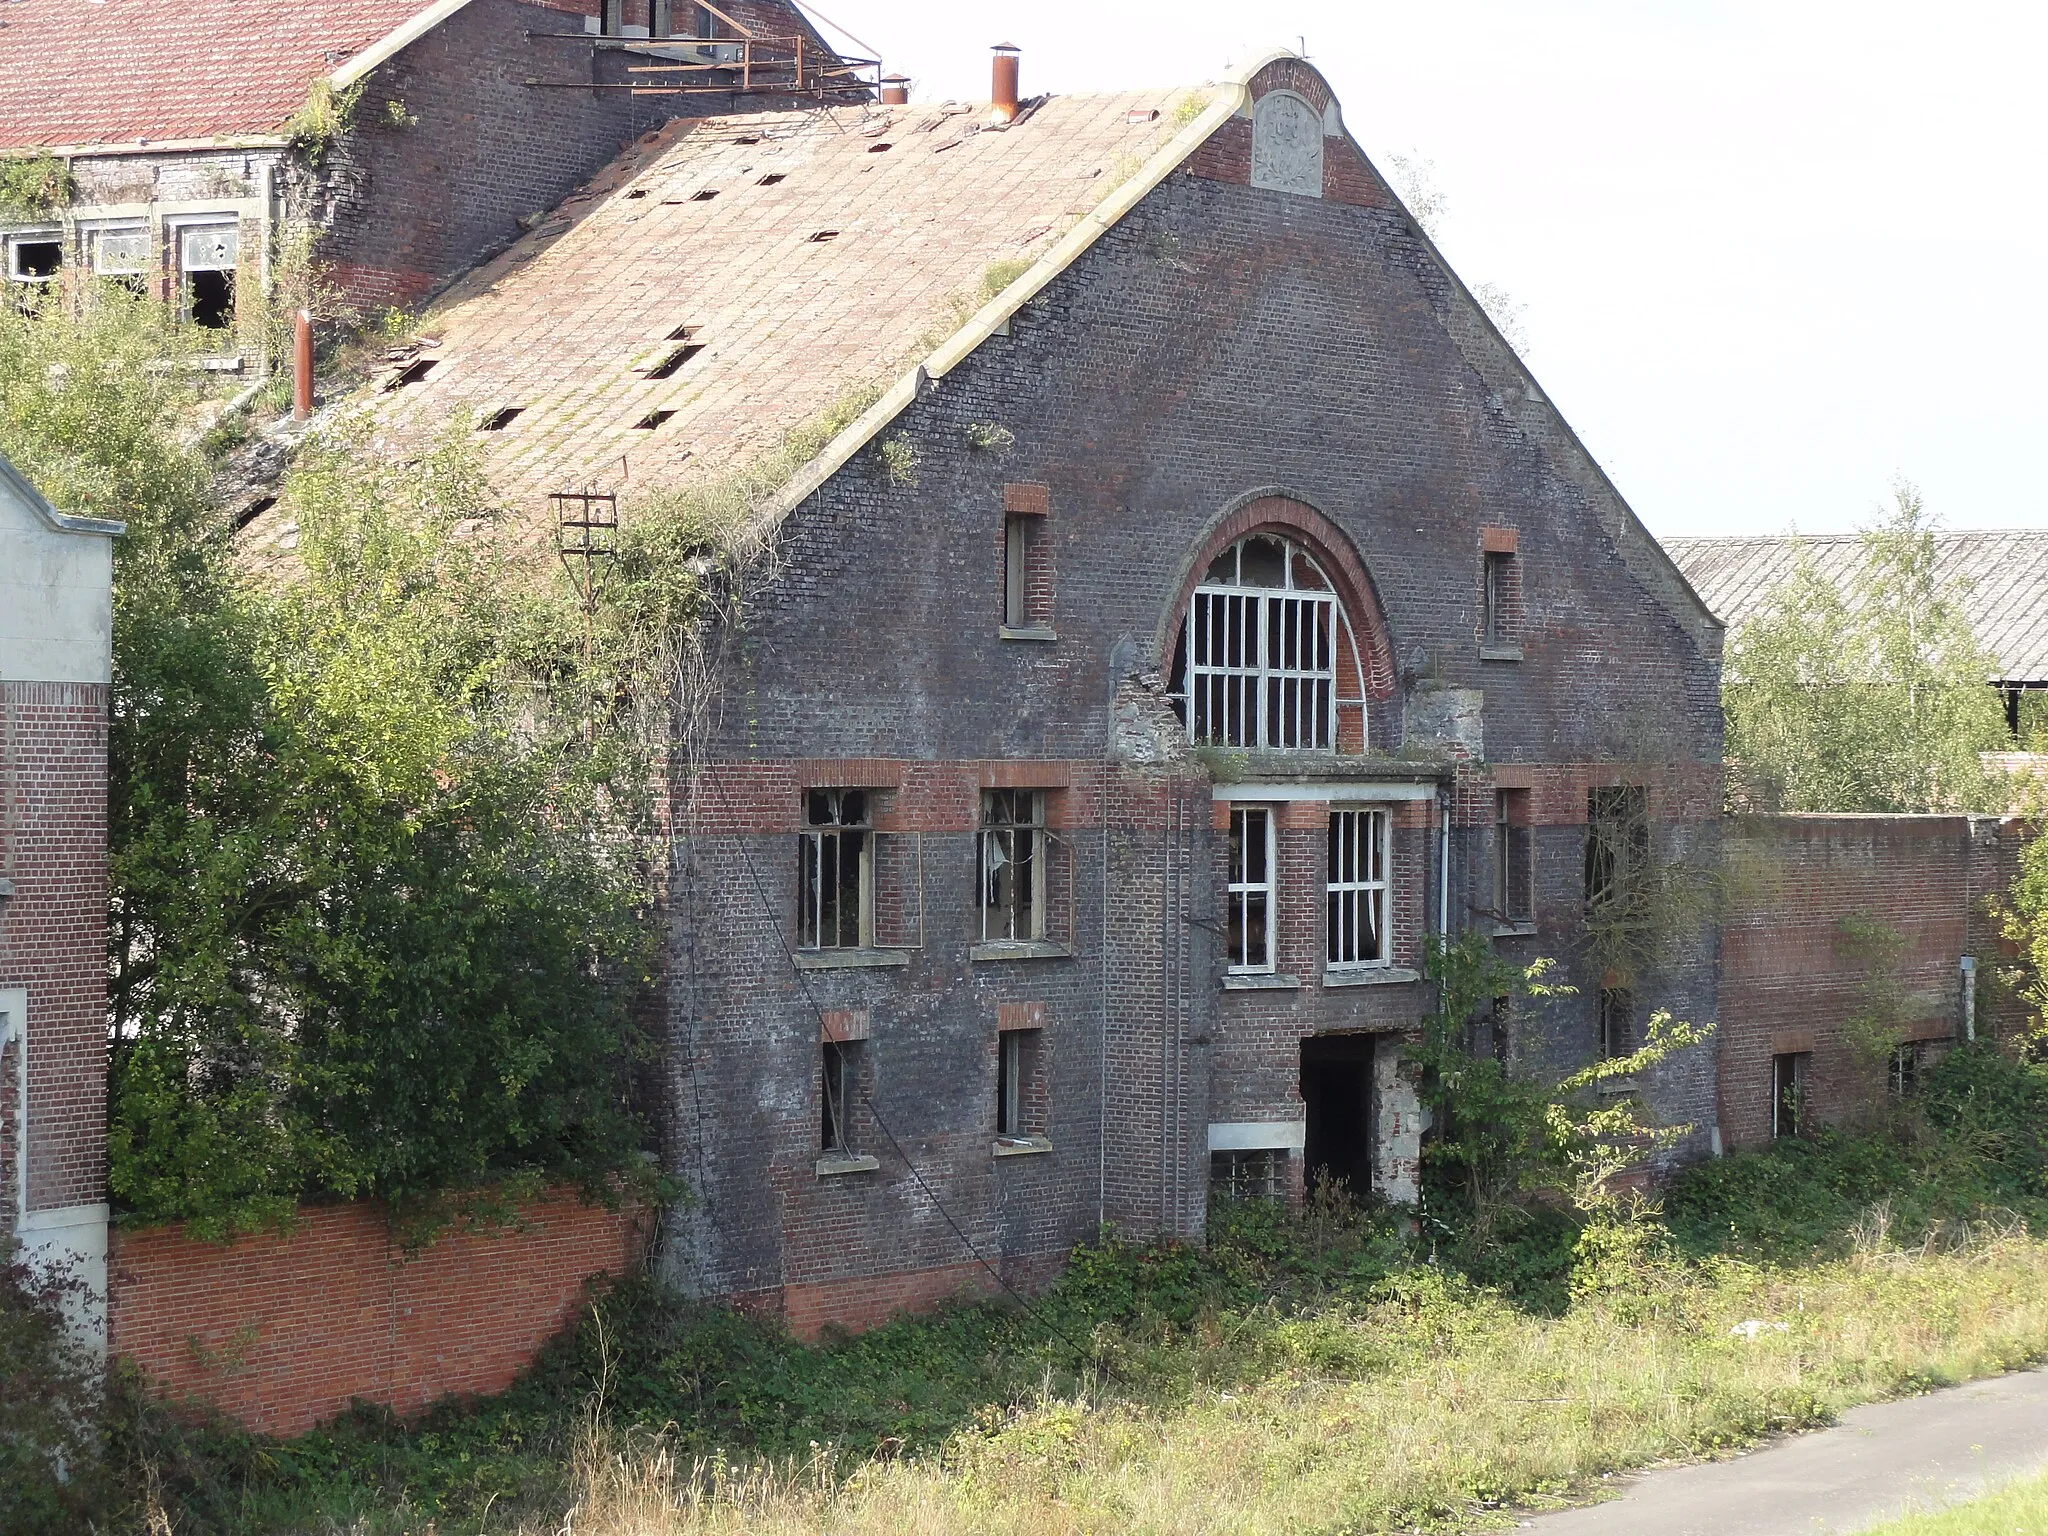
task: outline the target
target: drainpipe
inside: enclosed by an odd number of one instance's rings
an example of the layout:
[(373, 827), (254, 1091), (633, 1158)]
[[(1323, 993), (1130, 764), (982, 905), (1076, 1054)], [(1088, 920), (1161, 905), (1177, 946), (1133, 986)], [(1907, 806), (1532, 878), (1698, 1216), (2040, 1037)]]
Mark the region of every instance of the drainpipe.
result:
[(1976, 1017), (1975, 974), (1977, 962), (1974, 956), (1964, 954), (1960, 959), (1960, 975), (1962, 994), (1962, 1006), (1963, 1038), (1966, 1043), (1974, 1043), (1976, 1039)]
[(1439, 827), (1439, 897), (1438, 934), (1447, 942), (1449, 935), (1451, 836), (1451, 802), (1441, 795), (1438, 799)]

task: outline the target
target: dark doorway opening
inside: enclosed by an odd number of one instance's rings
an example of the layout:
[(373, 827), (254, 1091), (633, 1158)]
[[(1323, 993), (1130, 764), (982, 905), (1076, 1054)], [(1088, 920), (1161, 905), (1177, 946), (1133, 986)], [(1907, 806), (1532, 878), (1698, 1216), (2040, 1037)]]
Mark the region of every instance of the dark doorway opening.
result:
[(1302, 1041), (1300, 1087), (1306, 1110), (1304, 1161), (1305, 1190), (1313, 1194), (1320, 1180), (1341, 1181), (1351, 1195), (1362, 1198), (1371, 1192), (1374, 1136), (1373, 1064), (1377, 1049), (1377, 1037), (1369, 1034), (1313, 1036)]

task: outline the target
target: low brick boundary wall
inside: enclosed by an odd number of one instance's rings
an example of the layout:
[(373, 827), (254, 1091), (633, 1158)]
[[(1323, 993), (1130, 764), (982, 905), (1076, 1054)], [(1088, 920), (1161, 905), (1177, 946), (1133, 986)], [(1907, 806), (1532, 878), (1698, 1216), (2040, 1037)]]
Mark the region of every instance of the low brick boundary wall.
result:
[(409, 1414), (446, 1395), (500, 1391), (573, 1316), (590, 1277), (636, 1269), (645, 1249), (646, 1215), (558, 1200), (528, 1206), (518, 1227), (477, 1233), (450, 1232), (412, 1256), (391, 1241), (383, 1206), (367, 1203), (305, 1208), (290, 1234), (245, 1237), (225, 1246), (197, 1241), (175, 1226), (114, 1232), (109, 1258), (110, 1348), (136, 1363), (163, 1391), (206, 1401), (251, 1428), (285, 1436), (302, 1431), (364, 1399)]

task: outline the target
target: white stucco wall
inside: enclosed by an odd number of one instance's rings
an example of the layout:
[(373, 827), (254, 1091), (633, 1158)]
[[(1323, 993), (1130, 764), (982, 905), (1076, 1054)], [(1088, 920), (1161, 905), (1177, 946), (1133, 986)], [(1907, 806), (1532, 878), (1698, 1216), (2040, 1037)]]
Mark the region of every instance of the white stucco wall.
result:
[(111, 680), (111, 536), (120, 525), (55, 516), (6, 460), (0, 458), (0, 681), (105, 683)]

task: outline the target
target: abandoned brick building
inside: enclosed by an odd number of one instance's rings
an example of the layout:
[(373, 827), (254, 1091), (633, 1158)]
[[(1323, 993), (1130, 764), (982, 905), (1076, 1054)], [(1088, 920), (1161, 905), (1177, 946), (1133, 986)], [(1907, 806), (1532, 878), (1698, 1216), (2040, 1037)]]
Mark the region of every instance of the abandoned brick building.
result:
[(15, 302), (55, 289), (83, 299), (98, 280), (162, 297), (215, 337), (211, 366), (255, 377), (268, 370), (265, 297), (304, 249), (296, 231), (318, 234), (320, 258), (342, 302), (358, 310), (414, 304), (511, 238), (641, 134), (679, 114), (727, 110), (744, 94), (832, 99), (872, 94), (873, 77), (834, 54), (789, 0), (732, 0), (722, 7), (657, 0), (283, 0), (162, 5), (113, 0), (84, 14), (72, 0), (14, 0), (0, 29), (0, 157), (42, 165), (46, 182), (0, 212), (5, 284)]
[[(1211, 1185), (1298, 1192), (1315, 1172), (1412, 1198), (1422, 1120), (1399, 1047), (1424, 1010), (1424, 936), (1478, 927), (1513, 957), (1559, 956), (1579, 988), (1479, 1044), (1550, 1064), (1628, 1048), (1652, 1007), (1713, 1019), (1715, 935), (1694, 934), (1633, 991), (1585, 968), (1579, 943), (1589, 887), (1611, 877), (1589, 821), (1661, 849), (1710, 851), (1718, 809), (1720, 629), (1352, 139), (1323, 77), (1291, 55), (1203, 89), (1016, 100), (999, 52), (995, 106), (862, 104), (674, 121), (635, 145), (543, 224), (450, 291), (371, 400), (392, 431), (434, 432), (466, 411), (499, 492), (550, 560), (560, 507), (634, 509), (666, 489), (730, 475), (835, 408), (858, 412), (759, 515), (743, 619), (703, 636), (713, 687), (677, 744), (667, 998), (667, 1162), (694, 1192), (667, 1220), (661, 1264), (683, 1284), (776, 1307), (799, 1329), (863, 1320), (985, 1280), (1032, 1281), (1104, 1219), (1138, 1232), (1198, 1234)], [(1672, 1059), (1643, 1087), (1657, 1113), (1714, 1135), (1712, 1049)], [(246, 529), (252, 552), (291, 548), (297, 531), (273, 508)]]

